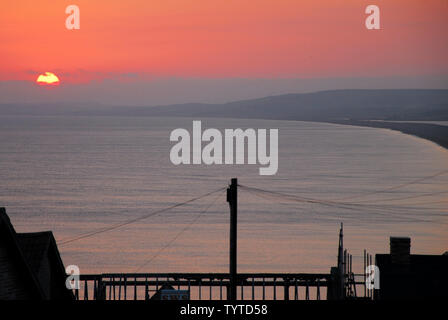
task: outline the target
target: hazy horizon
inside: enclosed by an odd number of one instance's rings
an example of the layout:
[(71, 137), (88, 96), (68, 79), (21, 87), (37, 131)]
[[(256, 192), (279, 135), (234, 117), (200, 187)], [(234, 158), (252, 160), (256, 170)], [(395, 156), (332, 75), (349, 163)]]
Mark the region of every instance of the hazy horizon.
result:
[[(125, 3), (117, 1), (78, 1), (82, 19), (80, 30), (68, 30), (64, 24), (66, 4), (47, 0), (39, 0), (35, 6), (25, 6), (20, 0), (6, 4), (0, 14), (2, 25), (0, 36), (4, 49), (0, 51), (0, 103), (13, 103), (90, 102), (108, 105), (147, 106), (186, 103), (221, 103), (289, 93), (301, 93), (325, 90), (348, 89), (448, 89), (448, 44), (446, 36), (446, 3), (440, 0), (398, 2), (378, 0), (376, 4), (381, 8), (381, 27), (371, 31), (365, 27), (367, 2), (359, 1), (334, 2), (329, 0), (292, 2), (267, 0), (254, 4), (237, 1), (213, 3), (198, 0), (151, 2), (130, 0)], [(56, 86), (36, 85), (37, 77), (46, 72), (54, 73), (60, 80)]]
[(0, 104), (61, 103), (90, 103), (108, 106), (153, 106), (190, 103), (223, 103), (285, 94), (308, 93), (331, 90), (354, 90), (361, 89), (365, 90), (390, 89), (448, 89), (448, 75), (432, 76), (399, 77), (351, 78), (265, 78), (207, 78), (151, 77), (135, 75), (128, 75), (115, 78), (109, 78), (101, 80), (93, 80), (87, 83), (61, 83), (58, 87), (43, 88), (34, 82), (14, 80), (10, 81), (0, 81)]

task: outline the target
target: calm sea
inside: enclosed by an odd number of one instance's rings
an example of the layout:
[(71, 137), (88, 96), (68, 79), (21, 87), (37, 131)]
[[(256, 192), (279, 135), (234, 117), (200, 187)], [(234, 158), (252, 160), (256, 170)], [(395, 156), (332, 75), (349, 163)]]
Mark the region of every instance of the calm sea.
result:
[[(345, 245), (354, 256), (354, 262), (361, 272), (363, 248), (372, 253), (388, 253), (389, 236), (411, 236), (413, 253), (441, 254), (448, 249), (448, 152), (433, 143), (389, 130), (306, 122), (220, 119), (201, 119), (204, 128), (279, 128), (279, 170), (276, 176), (259, 176), (258, 165), (224, 165), (220, 166), (190, 165), (175, 166), (169, 161), (170, 133), (175, 128), (191, 128), (193, 119), (181, 118), (72, 117), (0, 117), (0, 206), (5, 206), (17, 232), (52, 230), (59, 243), (83, 234), (118, 224), (226, 186), (232, 177), (239, 177), (239, 184), (295, 196), (291, 197), (245, 189), (239, 190), (238, 267), (240, 272), (327, 272), (336, 262), (339, 224), (344, 223)], [(64, 263), (78, 265), (83, 273), (114, 272), (227, 272), (229, 212), (223, 191), (211, 196), (122, 227), (59, 246)], [(302, 198), (316, 199), (309, 203)]]

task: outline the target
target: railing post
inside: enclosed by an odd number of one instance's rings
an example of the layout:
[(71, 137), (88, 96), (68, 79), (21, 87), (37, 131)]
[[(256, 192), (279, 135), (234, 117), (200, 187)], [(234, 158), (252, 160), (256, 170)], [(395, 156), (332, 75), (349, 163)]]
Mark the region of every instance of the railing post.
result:
[(306, 281), (306, 286), (305, 299), (307, 300), (311, 299), (309, 297), (309, 284), (307, 279)]
[(84, 300), (88, 300), (88, 282), (86, 279), (84, 282)]
[(363, 284), (364, 288), (364, 297), (367, 297), (366, 292), (366, 266), (367, 268), (366, 261), (366, 251), (364, 248), (363, 265), (363, 280), (364, 286)]
[(316, 300), (320, 300), (320, 279), (317, 279), (316, 295)]
[(137, 300), (137, 283), (136, 285), (137, 281), (137, 277), (135, 275), (134, 280), (134, 300)]
[(254, 282), (255, 280), (253, 276), (252, 279), (252, 300), (255, 300), (255, 289)]
[(274, 276), (273, 283), (273, 300), (277, 300), (276, 297), (276, 290), (277, 292), (276, 283), (276, 279)]
[(262, 290), (262, 300), (265, 300), (265, 295), (266, 297), (265, 292), (265, 277), (263, 277)]
[(149, 300), (149, 294), (148, 289), (149, 291), (148, 283), (148, 279), (146, 275), (145, 280), (145, 301)]
[(209, 300), (212, 300), (212, 284), (211, 284), (213, 279), (211, 278), (208, 280), (210, 281), (209, 288)]
[(124, 300), (127, 300), (127, 277), (128, 276), (124, 275)]
[(299, 294), (297, 282), (297, 278), (295, 278), (294, 284), (295, 288), (294, 293), (294, 300), (298, 300), (299, 298)]
[(289, 300), (289, 279), (284, 279), (284, 300)]

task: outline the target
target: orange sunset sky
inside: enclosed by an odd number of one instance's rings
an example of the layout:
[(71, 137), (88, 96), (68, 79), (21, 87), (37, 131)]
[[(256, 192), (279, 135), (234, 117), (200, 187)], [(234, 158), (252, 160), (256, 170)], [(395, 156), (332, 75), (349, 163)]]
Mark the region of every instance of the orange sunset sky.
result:
[[(260, 0), (254, 1), (232, 0), (69, 0), (2, 1), (0, 13), (0, 86), (11, 85), (11, 81), (34, 81), (38, 75), (46, 71), (56, 72), (64, 85), (84, 85), (109, 80), (130, 83), (173, 77), (185, 79), (309, 79), (330, 78), (439, 77), (448, 75), (448, 0), (389, 0), (385, 1), (343, 0)], [(364, 11), (368, 4), (379, 5), (381, 12), (381, 30), (366, 30), (364, 23), (367, 16)], [(65, 25), (65, 8), (72, 3), (80, 7), (81, 30), (66, 30)], [(433, 80), (436, 88), (447, 85)]]

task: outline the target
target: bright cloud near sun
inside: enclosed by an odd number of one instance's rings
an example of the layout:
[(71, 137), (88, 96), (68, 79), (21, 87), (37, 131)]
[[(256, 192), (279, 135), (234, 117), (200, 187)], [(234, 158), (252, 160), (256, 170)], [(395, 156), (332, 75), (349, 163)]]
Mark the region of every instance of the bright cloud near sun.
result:
[(60, 83), (59, 79), (54, 73), (50, 72), (46, 72), (43, 74), (39, 75), (36, 81), (39, 84), (49, 84), (56, 85)]

